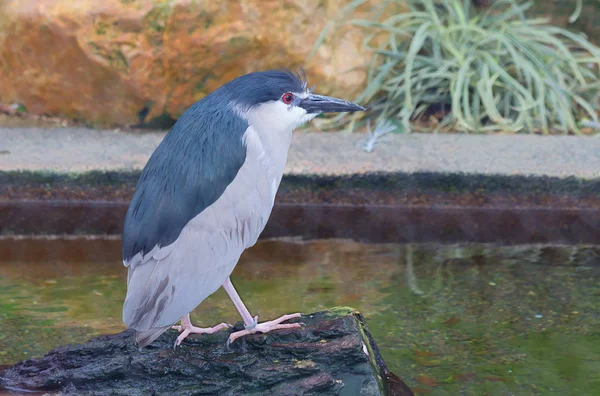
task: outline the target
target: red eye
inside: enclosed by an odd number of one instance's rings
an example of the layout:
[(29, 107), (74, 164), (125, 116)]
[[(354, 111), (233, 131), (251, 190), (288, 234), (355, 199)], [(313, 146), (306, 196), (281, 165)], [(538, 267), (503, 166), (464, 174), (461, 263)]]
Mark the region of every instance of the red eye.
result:
[(290, 104), (292, 103), (294, 99), (294, 95), (291, 93), (286, 93), (282, 95), (281, 100), (286, 104)]

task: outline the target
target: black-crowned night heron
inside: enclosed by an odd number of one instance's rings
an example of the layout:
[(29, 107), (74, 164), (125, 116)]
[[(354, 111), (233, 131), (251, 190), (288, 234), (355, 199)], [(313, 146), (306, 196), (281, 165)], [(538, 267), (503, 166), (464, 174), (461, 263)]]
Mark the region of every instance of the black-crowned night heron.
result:
[(229, 278), (244, 250), (254, 245), (267, 222), (283, 175), (293, 130), (321, 113), (363, 111), (363, 107), (343, 100), (314, 94), (308, 90), (305, 76), (285, 71), (264, 71), (244, 75), (226, 84), (194, 104), (182, 115), (151, 156), (142, 172), (126, 216), (123, 237), (123, 262), (128, 268), (127, 293), (123, 309), (123, 321), (130, 328), (135, 329), (137, 342), (140, 348), (149, 344), (180, 319), (181, 326), (172, 326), (181, 332), (176, 341), (177, 346), (191, 333), (212, 333), (228, 327), (224, 322), (208, 329), (191, 325), (189, 313), (222, 285), (243, 319), (246, 329), (231, 334), (228, 343), (246, 334), (300, 326), (296, 323), (286, 324), (281, 322), (299, 317), (298, 313), (284, 316), (272, 321), (258, 323), (258, 317), (253, 317), (240, 298)]

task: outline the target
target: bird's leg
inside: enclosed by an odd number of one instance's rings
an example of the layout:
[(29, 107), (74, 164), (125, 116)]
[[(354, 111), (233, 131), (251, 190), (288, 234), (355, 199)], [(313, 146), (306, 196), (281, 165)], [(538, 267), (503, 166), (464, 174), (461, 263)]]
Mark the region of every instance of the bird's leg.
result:
[(244, 320), (245, 328), (246, 329), (230, 334), (227, 345), (239, 338), (243, 336), (257, 332), (265, 333), (274, 330), (278, 329), (301, 328), (301, 323), (285, 324), (280, 323), (295, 318), (301, 317), (300, 313), (284, 315), (277, 319), (268, 322), (258, 323), (258, 316), (253, 317), (242, 301), (239, 295), (228, 277), (224, 283), (223, 287), (229, 296), (238, 311)]
[(181, 334), (176, 338), (175, 346), (180, 345), (183, 340), (190, 334), (211, 334), (223, 329), (229, 328), (233, 326), (225, 323), (221, 323), (213, 327), (209, 328), (202, 328), (193, 326), (190, 320), (190, 313), (181, 318), (181, 326), (172, 326), (172, 328), (181, 332)]

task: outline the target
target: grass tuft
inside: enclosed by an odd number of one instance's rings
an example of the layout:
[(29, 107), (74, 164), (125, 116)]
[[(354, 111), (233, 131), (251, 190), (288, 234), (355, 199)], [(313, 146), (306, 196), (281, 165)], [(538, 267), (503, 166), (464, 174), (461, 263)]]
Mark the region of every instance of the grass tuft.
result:
[[(377, 118), (378, 122), (391, 121), (405, 130), (451, 131), (456, 130), (471, 133), (501, 132), (558, 133), (581, 133), (579, 120), (598, 122), (597, 106), (600, 95), (600, 48), (589, 42), (585, 36), (551, 25), (543, 18), (528, 19), (525, 14), (533, 3), (514, 0), (497, 0), (487, 9), (475, 8), (469, 0), (385, 0), (374, 5), (366, 19), (351, 19), (352, 12), (365, 1), (353, 1), (340, 11), (342, 22), (366, 29), (364, 48), (374, 55), (368, 70), (367, 85), (355, 101), (369, 104), (371, 112), (347, 118), (336, 117), (332, 120), (336, 127), (346, 124), (353, 128), (358, 124), (358, 117)], [(385, 7), (405, 4), (408, 12), (386, 14)], [(321, 44), (331, 28), (331, 23), (316, 42), (315, 49)], [(579, 6), (570, 18), (575, 19), (580, 14)]]

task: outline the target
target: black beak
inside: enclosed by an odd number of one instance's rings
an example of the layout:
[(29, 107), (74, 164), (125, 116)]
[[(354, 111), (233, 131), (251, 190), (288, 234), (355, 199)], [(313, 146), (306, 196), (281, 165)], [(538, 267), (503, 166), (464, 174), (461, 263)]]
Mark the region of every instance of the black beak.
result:
[(313, 94), (310, 94), (306, 99), (302, 99), (298, 107), (305, 109), (309, 114), (346, 112), (365, 111), (366, 108), (354, 103), (331, 97)]

